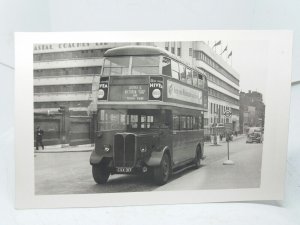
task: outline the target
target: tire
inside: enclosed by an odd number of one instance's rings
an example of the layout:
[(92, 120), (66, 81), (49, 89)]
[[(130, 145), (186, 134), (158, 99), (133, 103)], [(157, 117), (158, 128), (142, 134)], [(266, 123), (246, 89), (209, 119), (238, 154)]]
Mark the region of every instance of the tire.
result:
[(162, 158), (160, 165), (158, 167), (154, 168), (154, 180), (156, 184), (161, 185), (166, 184), (171, 174), (171, 168), (170, 159), (169, 155), (165, 153)]
[(200, 168), (201, 164), (201, 154), (202, 156), (201, 151), (201, 149), (198, 145), (197, 147), (194, 161), (195, 167), (196, 169)]
[(110, 175), (110, 173), (108, 169), (106, 164), (102, 163), (96, 165), (92, 165), (92, 171), (93, 177), (95, 182), (99, 184), (103, 184), (107, 183), (108, 179)]

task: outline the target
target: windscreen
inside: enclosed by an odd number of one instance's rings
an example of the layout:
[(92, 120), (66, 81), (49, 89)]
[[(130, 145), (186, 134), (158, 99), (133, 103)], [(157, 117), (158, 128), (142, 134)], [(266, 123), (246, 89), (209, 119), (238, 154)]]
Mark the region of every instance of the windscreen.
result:
[(129, 67), (130, 57), (109, 57), (104, 60), (104, 64), (103, 75), (128, 75), (129, 71)]
[(97, 127), (98, 131), (121, 130), (119, 131), (137, 130), (152, 129), (167, 128), (170, 124), (165, 113), (160, 110), (140, 110), (134, 109), (120, 110), (122, 109), (116, 110), (103, 110), (98, 110), (97, 121)]
[(152, 75), (159, 74), (159, 56), (124, 56), (120, 57), (109, 57), (105, 58), (103, 71), (103, 75)]

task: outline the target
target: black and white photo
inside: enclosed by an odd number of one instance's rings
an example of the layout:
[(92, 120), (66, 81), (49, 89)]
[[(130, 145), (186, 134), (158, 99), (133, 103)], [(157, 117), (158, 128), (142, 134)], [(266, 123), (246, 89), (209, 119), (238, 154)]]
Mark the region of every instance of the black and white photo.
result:
[[(290, 49), (289, 35), (283, 32), (281, 34), (287, 41), (274, 50), (275, 37), (271, 36), (272, 32), (250, 32), (249, 36), (245, 33), (221, 31), (217, 34), (203, 31), (170, 32), (173, 38), (165, 32), (153, 32), (151, 38), (141, 31), (137, 36), (129, 32), (122, 38), (115, 33), (103, 33), (98, 42), (85, 33), (79, 38), (55, 34), (36, 40), (33, 33), (27, 48), (32, 50), (25, 55), (31, 58), (31, 65), (26, 65), (27, 74), (31, 75), (32, 85), (27, 89), (32, 95), (30, 108), (32, 125), (28, 129), (31, 145), (26, 151), (31, 158), (29, 162), (32, 179), (30, 185), (32, 195), (38, 203), (40, 198), (55, 196), (70, 198), (78, 196), (81, 201), (97, 196), (100, 200), (90, 205), (152, 204), (181, 202), (242, 200), (280, 198), (282, 191), (282, 184), (278, 183), (274, 190), (274, 194), (266, 194), (274, 181), (270, 171), (275, 161), (286, 154), (284, 147), (287, 136), (281, 135), (287, 125), (287, 120), (274, 123), (276, 102), (281, 103), (287, 101), (288, 88), (284, 85), (279, 91), (280, 83), (287, 84), (290, 78), (288, 71), (275, 77), (273, 73), (275, 65), (287, 69)], [(279, 181), (283, 178), (284, 160), (277, 166)], [(276, 144), (272, 137), (282, 137), (275, 150), (270, 148)], [(270, 64), (278, 61), (281, 56), (285, 59), (279, 64)], [(132, 201), (126, 201), (126, 196), (133, 196)], [(108, 201), (109, 196), (115, 196), (114, 200)], [(183, 194), (176, 199), (176, 192)], [(118, 203), (119, 194), (123, 196)], [(53, 202), (45, 205), (57, 205)], [(274, 132), (274, 128), (278, 129), (279, 133)], [(211, 193), (203, 198), (204, 193)], [(100, 33), (95, 33), (98, 38)]]

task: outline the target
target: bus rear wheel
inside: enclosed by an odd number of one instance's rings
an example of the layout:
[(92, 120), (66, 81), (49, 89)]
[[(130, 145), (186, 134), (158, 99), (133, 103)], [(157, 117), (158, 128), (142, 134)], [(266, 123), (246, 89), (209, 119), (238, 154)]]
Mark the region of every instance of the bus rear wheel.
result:
[(170, 159), (169, 155), (165, 153), (162, 158), (160, 165), (158, 167), (154, 168), (154, 180), (156, 184), (161, 185), (166, 184), (170, 176), (171, 172), (171, 168)]
[(108, 166), (103, 163), (99, 163), (101, 164), (92, 165), (92, 171), (93, 177), (95, 182), (99, 184), (103, 184), (107, 183), (108, 179), (110, 175), (110, 173), (107, 167)]

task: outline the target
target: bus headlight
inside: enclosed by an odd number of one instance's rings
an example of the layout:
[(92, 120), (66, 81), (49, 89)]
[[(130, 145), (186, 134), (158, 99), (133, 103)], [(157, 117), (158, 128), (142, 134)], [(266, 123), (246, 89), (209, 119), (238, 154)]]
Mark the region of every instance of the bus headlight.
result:
[(156, 90), (155, 88), (152, 92), (152, 96), (157, 99), (158, 98), (162, 97), (161, 96), (161, 91), (160, 90), (156, 88)]
[(147, 151), (147, 147), (145, 146), (141, 146), (140, 149), (141, 154), (142, 153), (146, 153)]
[(100, 99), (104, 97), (105, 94), (103, 89), (100, 89), (98, 93), (98, 98), (100, 98)]
[(109, 145), (104, 145), (104, 150), (105, 152), (109, 152), (111, 150), (111, 146)]

